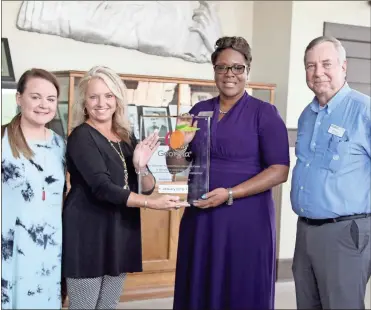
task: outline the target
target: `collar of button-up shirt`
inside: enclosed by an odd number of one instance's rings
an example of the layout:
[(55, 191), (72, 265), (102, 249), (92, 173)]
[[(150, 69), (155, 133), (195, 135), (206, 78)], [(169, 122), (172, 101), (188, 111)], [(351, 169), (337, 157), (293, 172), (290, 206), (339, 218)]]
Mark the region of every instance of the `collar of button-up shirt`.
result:
[(326, 106), (322, 108), (319, 104), (317, 97), (316, 98), (315, 96), (310, 105), (312, 112), (313, 110), (317, 114), (320, 110), (325, 109), (327, 113), (327, 114), (331, 114), (331, 112), (335, 110), (335, 109), (338, 105), (343, 99), (351, 90), (351, 89), (348, 84), (349, 83), (345, 83), (341, 89), (334, 95), (326, 105)]

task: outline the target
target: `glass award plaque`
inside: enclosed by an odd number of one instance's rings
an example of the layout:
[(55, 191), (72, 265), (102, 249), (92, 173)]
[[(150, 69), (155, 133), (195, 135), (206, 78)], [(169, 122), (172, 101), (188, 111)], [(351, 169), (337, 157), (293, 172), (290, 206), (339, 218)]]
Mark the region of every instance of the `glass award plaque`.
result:
[[(210, 142), (210, 116), (199, 116), (187, 117), (188, 122), (184, 122), (184, 117), (176, 116), (164, 116), (163, 115), (143, 115), (140, 119), (140, 140), (142, 141), (157, 129), (160, 144), (153, 154), (148, 163), (148, 168), (153, 175), (156, 181), (155, 188), (151, 196), (158, 195), (172, 195), (179, 196), (181, 201), (187, 201), (191, 206), (194, 200), (200, 199), (202, 195), (209, 191)], [(142, 185), (142, 175), (139, 175), (138, 181), (139, 189), (139, 194), (143, 194)]]

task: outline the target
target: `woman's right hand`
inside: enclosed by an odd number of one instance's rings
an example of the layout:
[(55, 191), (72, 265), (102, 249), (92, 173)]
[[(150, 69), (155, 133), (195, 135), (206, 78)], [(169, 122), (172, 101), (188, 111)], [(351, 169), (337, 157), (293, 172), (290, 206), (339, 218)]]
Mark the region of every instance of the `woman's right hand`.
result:
[(159, 195), (161, 196), (150, 198), (148, 201), (147, 207), (151, 209), (163, 210), (168, 209), (177, 209), (181, 207), (185, 207), (190, 206), (188, 202), (186, 201), (180, 201), (180, 197), (176, 196), (168, 195)]

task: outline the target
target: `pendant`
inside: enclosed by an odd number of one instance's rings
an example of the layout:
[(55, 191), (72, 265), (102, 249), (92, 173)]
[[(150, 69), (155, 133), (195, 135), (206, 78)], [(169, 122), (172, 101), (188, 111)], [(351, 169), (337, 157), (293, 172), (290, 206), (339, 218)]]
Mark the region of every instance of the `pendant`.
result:
[(128, 185), (124, 185), (123, 188), (123, 189), (130, 190), (129, 186)]
[(46, 198), (46, 194), (44, 189), (43, 187), (42, 194), (42, 199), (44, 202)]

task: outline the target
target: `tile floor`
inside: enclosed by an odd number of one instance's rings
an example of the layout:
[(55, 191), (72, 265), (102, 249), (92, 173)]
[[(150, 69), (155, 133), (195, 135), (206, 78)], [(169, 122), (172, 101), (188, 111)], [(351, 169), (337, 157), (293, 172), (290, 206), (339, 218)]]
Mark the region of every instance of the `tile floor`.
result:
[[(295, 294), (295, 288), (293, 282), (279, 282), (276, 286), (276, 298), (275, 309), (296, 309)], [(162, 299), (157, 299), (137, 301), (128, 302), (120, 303), (118, 309), (172, 309), (172, 304), (173, 298), (164, 298)], [(370, 283), (367, 288), (366, 303), (366, 309), (371, 309), (371, 288)]]

